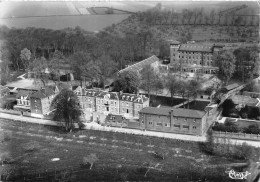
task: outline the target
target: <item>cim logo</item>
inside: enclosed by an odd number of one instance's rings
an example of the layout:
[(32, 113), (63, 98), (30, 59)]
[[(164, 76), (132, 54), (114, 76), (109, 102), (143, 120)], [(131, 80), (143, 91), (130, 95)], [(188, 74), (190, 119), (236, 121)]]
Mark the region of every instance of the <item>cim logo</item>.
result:
[(247, 179), (247, 176), (252, 173), (247, 172), (249, 171), (243, 172), (237, 172), (232, 169), (233, 170), (227, 171), (229, 170), (225, 171), (228, 175), (229, 173), (229, 177), (232, 179)]

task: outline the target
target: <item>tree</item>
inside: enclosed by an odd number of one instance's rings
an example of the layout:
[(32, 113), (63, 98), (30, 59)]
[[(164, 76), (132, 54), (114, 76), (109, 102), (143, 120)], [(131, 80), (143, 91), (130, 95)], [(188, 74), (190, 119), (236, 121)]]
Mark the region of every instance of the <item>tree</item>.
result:
[(153, 90), (155, 90), (157, 96), (159, 90), (162, 90), (164, 87), (163, 82), (161, 78), (159, 73), (158, 72), (155, 76), (154, 82), (153, 85)]
[(88, 156), (83, 158), (83, 164), (85, 165), (89, 163), (90, 163), (90, 171), (92, 169), (93, 165), (98, 159), (96, 155), (97, 154), (92, 154), (88, 155)]
[(188, 84), (186, 81), (178, 81), (178, 86), (179, 84), (178, 91), (177, 92), (181, 95), (183, 99), (187, 96), (187, 92)]
[(195, 80), (191, 80), (187, 85), (187, 92), (188, 106), (189, 108), (189, 99), (190, 97), (194, 99), (195, 100), (201, 91), (201, 87), (200, 82), (199, 82)]
[(250, 125), (242, 131), (245, 133), (254, 134), (260, 134), (260, 129), (258, 125), (256, 124), (252, 124)]
[(138, 74), (134, 71), (126, 71), (122, 73), (121, 73), (116, 81), (113, 83), (114, 87), (114, 91), (119, 92), (119, 91), (123, 91), (125, 93), (136, 93), (139, 87), (140, 83), (140, 79)]
[(31, 51), (26, 48), (22, 49), (24, 50), (21, 50), (20, 58), (21, 58), (23, 65), (24, 70), (28, 67), (30, 59), (31, 59)]
[(40, 80), (44, 87), (48, 82), (49, 80), (49, 74), (45, 72), (48, 67), (48, 63), (46, 59), (43, 57), (39, 58), (34, 59), (31, 63), (30, 61), (29, 68), (29, 70), (33, 72), (34, 78), (34, 80), (36, 84), (41, 84), (38, 81)]
[(51, 73), (55, 75), (58, 79), (58, 81), (60, 81), (61, 71), (60, 73), (61, 67), (61, 66), (67, 63), (66, 59), (61, 52), (56, 50), (51, 57), (51, 59), (50, 59), (48, 67)]
[(72, 90), (64, 89), (53, 99), (53, 100), (51, 104), (51, 109), (54, 110), (54, 120), (57, 121), (64, 122), (65, 124), (66, 130), (72, 129), (73, 127), (73, 123), (80, 123), (80, 118), (82, 114), (81, 108), (80, 107), (78, 98), (74, 93)]
[(159, 57), (162, 59), (171, 57), (170, 56), (170, 47), (166, 42), (162, 42), (159, 49)]
[(175, 76), (169, 73), (168, 73), (164, 80), (165, 80), (165, 88), (168, 89), (169, 93), (170, 91), (172, 103), (173, 105), (173, 96), (177, 93), (179, 85), (179, 82), (176, 80)]
[(141, 83), (140, 88), (141, 88), (147, 92), (150, 99), (150, 94), (154, 87), (153, 88), (155, 78), (156, 76), (155, 72), (152, 66), (148, 65), (146, 65), (146, 67), (145, 65), (141, 71), (140, 70), (141, 79)]
[[(116, 73), (118, 64), (114, 61), (113, 61), (109, 55), (102, 55), (102, 56), (98, 58), (97, 64), (99, 68), (100, 72), (100, 76), (101, 82), (105, 83), (108, 79), (109, 78), (115, 73)], [(105, 84), (104, 85), (105, 87)]]
[(210, 13), (210, 17), (211, 25), (215, 24), (214, 23), (215, 15), (215, 10), (213, 8)]
[(235, 106), (234, 102), (230, 99), (226, 99), (222, 104), (222, 108), (223, 110), (222, 114), (223, 116), (228, 117), (231, 111)]
[(221, 51), (217, 54), (214, 54), (213, 56), (213, 60), (218, 68), (219, 68), (218, 75), (219, 79), (223, 81), (226, 84), (228, 84), (229, 81), (235, 71), (235, 64), (236, 60), (235, 57), (232, 52), (231, 52), (227, 50), (223, 50), (225, 51)]

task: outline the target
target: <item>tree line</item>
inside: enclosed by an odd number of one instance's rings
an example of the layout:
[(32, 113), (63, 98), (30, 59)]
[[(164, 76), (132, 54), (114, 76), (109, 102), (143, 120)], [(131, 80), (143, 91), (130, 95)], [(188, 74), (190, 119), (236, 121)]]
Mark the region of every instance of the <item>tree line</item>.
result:
[[(243, 14), (241, 12), (237, 11), (222, 13), (222, 14), (215, 9), (213, 9), (209, 12), (203, 8), (184, 9), (180, 12), (176, 12), (172, 9), (162, 8), (162, 4), (158, 3), (155, 7), (147, 11), (140, 13), (139, 20), (150, 25), (207, 25), (230, 26), (259, 26), (259, 17), (253, 9), (249, 8), (246, 9)], [(244, 10), (239, 10), (242, 11)]]
[(202, 92), (200, 82), (195, 78), (189, 81), (182, 79), (182, 78), (170, 73), (163, 75), (156, 71), (152, 66), (148, 65), (143, 67), (143, 69), (138, 73), (134, 71), (126, 71), (120, 74), (113, 84), (113, 91), (117, 92), (122, 91), (128, 93), (137, 93), (140, 89), (145, 91), (148, 95), (148, 98), (153, 93), (157, 94), (165, 88), (171, 96), (172, 104), (176, 95), (180, 96), (184, 99), (190, 100), (191, 99), (195, 100), (198, 96)]
[(218, 53), (213, 55), (213, 61), (215, 64), (219, 69), (218, 74), (217, 76), (222, 80), (224, 84), (228, 84), (231, 78), (232, 79), (239, 81), (243, 83), (250, 81), (256, 77), (259, 76), (259, 48), (257, 47), (240, 47), (234, 50), (223, 50)]
[[(98, 33), (94, 33), (86, 31), (79, 27), (72, 28), (68, 28), (61, 30), (55, 30), (30, 27), (24, 29), (10, 28), (1, 25), (0, 30), (0, 37), (2, 45), (1, 47), (0, 54), (2, 62), (1, 65), (5, 73), (1, 72), (3, 83), (8, 77), (8, 70), (18, 71), (22, 70), (24, 71), (30, 68), (29, 63), (35, 62), (42, 63), (44, 68), (46, 65), (44, 59), (48, 62), (58, 64), (58, 60), (61, 59), (72, 66), (77, 73), (76, 78), (83, 79), (83, 70), (82, 65), (86, 66), (89, 61), (99, 67), (101, 73), (100, 77), (104, 78), (118, 70), (125, 68), (128, 65), (142, 60), (154, 54), (159, 56), (160, 47), (166, 44), (164, 41), (154, 40), (152, 32), (149, 30), (143, 30), (140, 32), (127, 32), (124, 36), (114, 35), (106, 31), (102, 31)], [(57, 58), (57, 50), (62, 57)], [(56, 68), (53, 64), (51, 68)]]

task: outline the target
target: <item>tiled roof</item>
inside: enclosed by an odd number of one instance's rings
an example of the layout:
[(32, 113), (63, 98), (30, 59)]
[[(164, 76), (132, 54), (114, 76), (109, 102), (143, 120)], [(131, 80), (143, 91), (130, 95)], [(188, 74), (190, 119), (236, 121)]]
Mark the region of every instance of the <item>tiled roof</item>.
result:
[(46, 87), (36, 92), (31, 95), (31, 98), (44, 98), (55, 94), (54, 90), (48, 87)]
[(101, 93), (102, 91), (94, 89), (83, 89), (83, 95), (95, 97)]
[(170, 44), (177, 45), (175, 44), (180, 44), (180, 42), (175, 40), (171, 41), (170, 40)]
[(251, 96), (237, 95), (232, 96), (231, 98), (235, 105), (236, 104), (241, 104), (251, 106), (259, 106), (259, 100), (254, 98), (249, 97)]
[(180, 117), (197, 118), (202, 118), (205, 114), (205, 112), (196, 110), (186, 109), (165, 107), (161, 108), (150, 107), (146, 107), (141, 110), (140, 113), (144, 113), (158, 115), (162, 115), (169, 116), (172, 109), (173, 111), (173, 116)]
[(228, 85), (225, 87), (223, 88), (225, 88), (229, 91), (230, 90), (232, 90), (240, 86), (239, 84), (235, 83)]
[(245, 91), (244, 90), (243, 95), (252, 97), (253, 98), (260, 98), (260, 93), (258, 92), (249, 92)]
[(180, 49), (179, 47), (179, 51), (186, 51), (201, 52), (213, 52), (213, 45), (211, 44), (207, 45), (205, 44), (181, 44)]
[(110, 92), (102, 91), (96, 96), (99, 97), (104, 98), (105, 96), (109, 96), (109, 99), (118, 100), (119, 100), (119, 93), (115, 92)]
[(119, 73), (121, 73), (125, 71), (139, 71), (146, 65), (150, 65), (155, 62), (160, 60), (159, 59), (159, 58), (154, 55), (144, 60), (130, 66), (126, 68), (119, 71)]
[(26, 90), (18, 90), (18, 92), (16, 96), (16, 98), (20, 98), (21, 96), (25, 97), (29, 97), (36, 91)]
[(148, 97), (147, 97), (143, 95), (139, 95), (126, 93), (122, 93), (121, 95), (120, 93), (119, 99), (122, 100), (132, 102), (139, 103), (143, 103), (148, 100)]

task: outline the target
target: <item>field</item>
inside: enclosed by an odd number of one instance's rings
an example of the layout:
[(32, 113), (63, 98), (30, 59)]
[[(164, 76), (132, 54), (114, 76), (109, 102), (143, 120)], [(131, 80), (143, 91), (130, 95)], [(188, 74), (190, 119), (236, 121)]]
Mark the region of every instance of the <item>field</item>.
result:
[[(231, 181), (225, 172), (226, 167), (221, 164), (232, 162), (225, 158), (210, 156), (205, 155), (200, 149), (198, 143), (192, 142), (186, 142), (178, 140), (169, 140), (152, 137), (129, 135), (124, 134), (90, 130), (67, 133), (60, 131), (56, 128), (38, 125), (22, 123), (17, 121), (6, 120), (0, 119), (1, 137), (2, 141), (0, 145), (1, 154), (6, 154), (8, 163), (0, 167), (3, 179), (9, 174), (9, 180), (24, 181), (52, 181), (56, 176), (56, 179), (65, 176), (73, 181), (158, 181), (223, 181)], [(83, 165), (83, 157), (87, 157), (91, 154), (96, 156), (92, 169), (89, 169), (90, 164)], [(151, 153), (156, 152), (165, 157), (163, 159)], [(53, 162), (52, 158), (59, 158), (59, 161)], [(149, 167), (152, 168), (147, 172)]]

